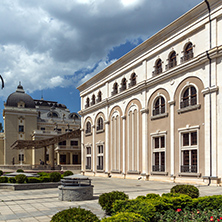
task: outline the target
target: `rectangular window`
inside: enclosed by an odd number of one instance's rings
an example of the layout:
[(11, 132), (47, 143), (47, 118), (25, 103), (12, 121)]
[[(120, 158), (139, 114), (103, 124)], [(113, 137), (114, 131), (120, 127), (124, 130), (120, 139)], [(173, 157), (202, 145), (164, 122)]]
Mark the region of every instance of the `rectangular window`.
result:
[(63, 141), (58, 143), (60, 144), (58, 145), (62, 146), (66, 146), (66, 141)]
[(23, 161), (22, 162), (25, 160), (24, 159), (24, 154), (19, 154), (19, 162)]
[(183, 133), (181, 134), (182, 138), (181, 157), (182, 157), (181, 160), (182, 164), (181, 165), (181, 172), (192, 173), (197, 173), (198, 155), (197, 157), (198, 151), (197, 153), (198, 147), (198, 142), (197, 135), (197, 131), (192, 131), (194, 132)]
[(73, 146), (78, 146), (78, 141), (70, 141), (70, 145)]
[(165, 170), (165, 135), (163, 136), (153, 137), (153, 160), (152, 171), (155, 172), (164, 172)]
[(98, 148), (97, 161), (97, 170), (103, 170), (103, 145), (98, 145), (97, 148)]
[(23, 125), (19, 125), (19, 132), (24, 132), (24, 126)]
[(87, 150), (87, 154), (91, 154), (91, 147), (87, 147), (86, 150)]
[(91, 147), (86, 147), (86, 170), (91, 170)]
[(44, 131), (45, 131), (45, 127), (41, 127), (41, 130)]

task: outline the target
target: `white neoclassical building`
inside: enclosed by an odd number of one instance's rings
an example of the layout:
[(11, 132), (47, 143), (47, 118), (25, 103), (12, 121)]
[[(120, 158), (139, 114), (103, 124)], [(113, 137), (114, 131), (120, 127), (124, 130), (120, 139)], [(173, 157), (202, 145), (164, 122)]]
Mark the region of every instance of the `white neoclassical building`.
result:
[(201, 3), (163, 29), (83, 84), (78, 87), (81, 98), (82, 136), (82, 172), (87, 175), (104, 176), (123, 178), (140, 178), (152, 180), (213, 184), (221, 184), (222, 172), (222, 140), (220, 124), (222, 119), (222, 0), (208, 0)]

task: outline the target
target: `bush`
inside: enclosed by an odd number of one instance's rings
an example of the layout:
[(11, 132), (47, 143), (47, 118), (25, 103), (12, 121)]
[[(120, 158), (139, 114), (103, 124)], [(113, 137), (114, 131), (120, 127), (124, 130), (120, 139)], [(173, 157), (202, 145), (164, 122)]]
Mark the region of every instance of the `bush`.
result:
[(113, 192), (105, 193), (99, 196), (99, 204), (101, 205), (102, 209), (106, 211), (106, 214), (110, 215), (112, 210), (112, 207), (115, 201), (118, 200), (125, 200), (129, 199), (128, 194), (127, 196), (124, 192), (118, 191), (111, 191)]
[(211, 210), (218, 209), (222, 209), (222, 195), (215, 195), (211, 196), (208, 196), (200, 197), (195, 200), (197, 202), (196, 209), (202, 210), (206, 209)]
[(51, 182), (59, 182), (61, 179), (61, 174), (58, 172), (54, 172), (50, 173), (50, 178)]
[(16, 182), (17, 183), (22, 183), (26, 182), (27, 178), (25, 175), (21, 174), (15, 176)]
[(150, 193), (146, 195), (146, 198), (149, 199), (153, 199), (160, 198), (160, 195), (158, 194)]
[(48, 176), (49, 178), (50, 174), (51, 173), (41, 172), (36, 173), (41, 176), (40, 177), (44, 176)]
[(16, 183), (16, 181), (15, 177), (9, 177), (8, 180), (9, 183)]
[(93, 222), (98, 222), (100, 221), (98, 217), (96, 215), (89, 211), (84, 209), (78, 208), (69, 208), (71, 209), (64, 210), (60, 212), (59, 212), (52, 217), (51, 222), (78, 222), (82, 221)]
[(30, 183), (39, 183), (42, 181), (38, 178), (34, 177), (27, 177), (27, 181), (25, 182)]
[(63, 177), (71, 175), (73, 175), (73, 172), (71, 171), (65, 171), (63, 175)]
[(21, 169), (17, 169), (16, 173), (17, 172), (25, 172)]
[(172, 187), (170, 192), (173, 193), (178, 193), (185, 194), (193, 198), (198, 198), (199, 196), (199, 192), (198, 188), (194, 187), (196, 186), (190, 185), (177, 185), (173, 187)]
[(8, 181), (8, 177), (0, 177), (0, 183), (7, 183)]
[(141, 200), (118, 200), (113, 204), (113, 208), (112, 210), (114, 214), (116, 214), (120, 212), (129, 212), (139, 214), (144, 218), (144, 221), (152, 221), (153, 216), (154, 217), (156, 209), (152, 203), (152, 201), (148, 201), (144, 200), (140, 201)]
[(40, 181), (44, 183), (45, 182), (51, 182), (50, 176), (41, 176), (39, 179)]
[(0, 176), (4, 175), (3, 174), (3, 171), (1, 169), (0, 171)]
[(143, 222), (144, 220), (144, 219), (141, 215), (134, 213), (124, 212), (120, 212), (122, 213), (119, 213), (115, 215), (108, 218), (106, 218), (102, 219), (102, 222), (106, 222), (119, 221), (126, 222), (130, 221), (135, 222)]

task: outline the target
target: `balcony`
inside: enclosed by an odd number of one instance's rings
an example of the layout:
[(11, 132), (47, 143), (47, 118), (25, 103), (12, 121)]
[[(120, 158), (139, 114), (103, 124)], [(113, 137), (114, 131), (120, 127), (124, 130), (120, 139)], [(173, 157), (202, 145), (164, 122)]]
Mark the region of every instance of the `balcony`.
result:
[(191, 59), (191, 57), (192, 59), (194, 55), (193, 52), (191, 52), (186, 54), (182, 57), (181, 58), (181, 63), (182, 63)]
[(176, 66), (177, 65), (177, 61), (175, 60), (171, 61), (166, 65), (166, 70), (168, 70)]
[(158, 68), (154, 68), (156, 69), (152, 72), (153, 76), (155, 76), (162, 73), (162, 67)]
[(180, 103), (180, 107), (181, 109), (186, 107), (196, 105), (197, 103), (197, 97), (192, 97), (194, 98), (190, 98), (185, 100), (181, 102)]
[(165, 106), (162, 107), (159, 109), (160, 108), (153, 110), (153, 116), (154, 116), (165, 113)]
[(86, 170), (91, 170), (91, 165), (86, 165)]
[(98, 165), (97, 168), (97, 170), (103, 170), (103, 166), (102, 165)]
[(181, 173), (197, 173), (197, 165), (181, 165)]
[(165, 172), (165, 165), (153, 165), (152, 167), (152, 171), (155, 172)]
[(132, 80), (128, 85), (129, 88), (135, 86), (136, 84), (136, 80)]

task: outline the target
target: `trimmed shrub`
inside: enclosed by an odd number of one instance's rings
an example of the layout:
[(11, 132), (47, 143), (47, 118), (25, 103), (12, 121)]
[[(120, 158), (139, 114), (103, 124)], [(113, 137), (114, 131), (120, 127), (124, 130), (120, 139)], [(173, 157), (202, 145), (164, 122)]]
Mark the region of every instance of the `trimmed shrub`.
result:
[(4, 175), (3, 174), (3, 171), (1, 169), (0, 171), (0, 176)]
[(197, 202), (196, 209), (202, 210), (207, 209), (209, 210), (222, 209), (222, 195), (215, 195), (211, 196), (208, 196), (200, 197), (196, 199), (195, 200), (196, 204)]
[(41, 176), (40, 177), (44, 176), (48, 176), (49, 178), (50, 174), (51, 173), (41, 172), (36, 173)]
[(42, 176), (38, 179), (42, 182), (51, 182), (50, 176)]
[(51, 182), (59, 182), (61, 179), (61, 174), (58, 172), (54, 172), (50, 173), (50, 178)]
[(8, 177), (0, 177), (0, 183), (7, 183), (8, 181)]
[(71, 175), (73, 175), (73, 172), (71, 171), (65, 171), (63, 175), (63, 177)]
[(98, 217), (90, 211), (84, 209), (78, 208), (69, 208), (71, 209), (64, 210), (59, 212), (52, 217), (51, 222), (78, 222), (82, 221), (93, 222), (98, 222), (100, 221)]
[(15, 176), (16, 182), (17, 183), (22, 183), (26, 182), (27, 178), (25, 175), (21, 174)]
[(102, 209), (106, 211), (106, 214), (110, 215), (112, 213), (111, 210), (112, 212), (112, 207), (115, 201), (118, 200), (125, 200), (129, 199), (128, 194), (127, 196), (124, 192), (118, 191), (111, 191), (113, 192), (105, 193), (99, 196), (99, 203), (102, 208)]
[(145, 201), (136, 200), (132, 199), (134, 200), (118, 200), (113, 204), (113, 208), (112, 210), (114, 214), (116, 214), (120, 212), (128, 212), (135, 213), (141, 215), (144, 219), (144, 221), (148, 221), (146, 222), (152, 221), (153, 216), (154, 217), (156, 209), (152, 203), (151, 202), (153, 201), (149, 201), (143, 200)]
[(158, 194), (150, 193), (146, 195), (146, 198), (149, 199), (155, 199), (160, 198), (160, 195)]
[(38, 178), (34, 177), (27, 177), (27, 178), (26, 182), (29, 183), (39, 183), (42, 181)]
[(17, 172), (23, 172), (25, 171), (21, 169), (17, 169), (16, 173)]
[(15, 177), (9, 177), (8, 180), (9, 183), (16, 183), (16, 181)]
[(178, 193), (185, 194), (191, 197), (191, 198), (195, 198), (199, 197), (199, 189), (192, 185), (177, 185), (173, 187), (172, 187), (170, 192), (173, 193)]
[(102, 219), (102, 222), (106, 222), (119, 221), (126, 222), (130, 221), (135, 222), (143, 222), (144, 220), (144, 219), (141, 215), (134, 213), (124, 212), (120, 212), (122, 213), (119, 213), (115, 215), (108, 218), (106, 218)]

